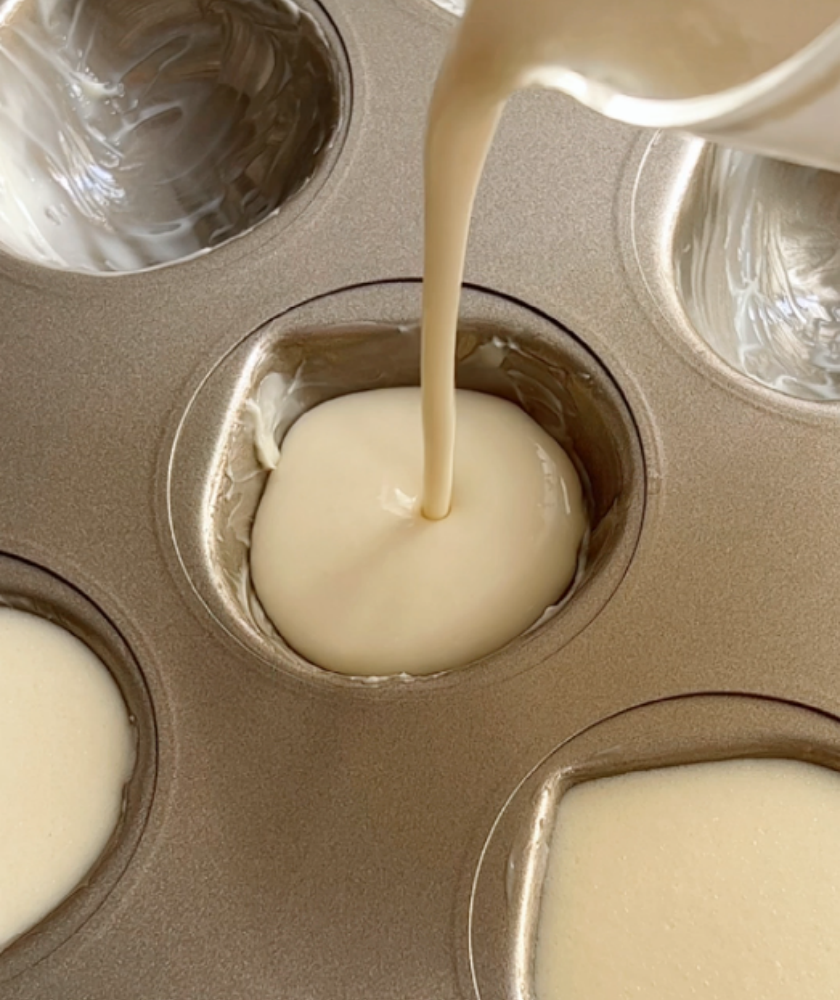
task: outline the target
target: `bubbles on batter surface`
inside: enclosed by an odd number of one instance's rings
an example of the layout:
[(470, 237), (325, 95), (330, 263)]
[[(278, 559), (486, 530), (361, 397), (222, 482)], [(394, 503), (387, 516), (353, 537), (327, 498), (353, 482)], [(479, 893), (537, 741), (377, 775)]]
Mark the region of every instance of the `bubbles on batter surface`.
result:
[(55, 268), (97, 272), (134, 271), (192, 256), (250, 230), (301, 189), (312, 176), (335, 135), (341, 118), (339, 65), (324, 32), (310, 15), (286, 0), (134, 0), (126, 5), (107, 0), (18, 0), (0, 11), (0, 246), (14, 255)]

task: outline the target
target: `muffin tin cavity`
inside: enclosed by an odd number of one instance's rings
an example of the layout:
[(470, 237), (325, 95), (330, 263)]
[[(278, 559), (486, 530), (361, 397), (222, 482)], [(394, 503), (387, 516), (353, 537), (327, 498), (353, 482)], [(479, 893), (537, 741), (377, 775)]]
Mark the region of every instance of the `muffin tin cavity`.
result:
[(759, 383), (790, 396), (814, 400), (840, 399), (840, 175), (774, 161), (733, 150), (709, 147), (699, 161), (674, 233), (674, 281), (695, 330), (731, 367)]
[(641, 137), (642, 156), (632, 159), (623, 187), (632, 243), (642, 280), (664, 314), (671, 331), (702, 356), (717, 377), (761, 390), (765, 397), (820, 402), (840, 400), (840, 266), (836, 249), (840, 231), (840, 178), (836, 174), (780, 162), (662, 132), (651, 141)]
[[(169, 518), (180, 558), (197, 594), (220, 624), (265, 662), (336, 683), (371, 683), (327, 674), (293, 653), (270, 625), (254, 594), (248, 571), (250, 529), (267, 475), (266, 460), (299, 414), (335, 396), (380, 387), (418, 384), (419, 369), (420, 282), (397, 282), (349, 289), (313, 301), (276, 318), (250, 336), (211, 372), (189, 405), (178, 431), (170, 464), (168, 490)], [(574, 583), (562, 600), (529, 632), (487, 659), (506, 658), (521, 665), (530, 659), (529, 643), (539, 631), (553, 651), (560, 648), (593, 618), (609, 598), (628, 566), (640, 529), (644, 491), (643, 460), (634, 422), (617, 388), (599, 363), (575, 338), (552, 321), (519, 304), (489, 292), (466, 289), (459, 337), (457, 379), (459, 386), (503, 396), (517, 403), (571, 453), (586, 488), (590, 525)]]
[(6, 6), (0, 17), (0, 248), (27, 261), (71, 271), (128, 273), (194, 256), (251, 230), (327, 171), (349, 113), (349, 74), (341, 43), (315, 0), (303, 0), (301, 9), (290, 0), (145, 0), (127, 5), (104, 0), (73, 3), (68, 0), (23, 0)]

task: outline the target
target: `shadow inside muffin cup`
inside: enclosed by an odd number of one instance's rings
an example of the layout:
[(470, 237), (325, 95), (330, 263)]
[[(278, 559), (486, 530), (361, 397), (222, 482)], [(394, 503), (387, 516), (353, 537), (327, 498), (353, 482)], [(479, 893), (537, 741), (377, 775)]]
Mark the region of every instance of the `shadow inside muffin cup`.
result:
[(131, 651), (118, 631), (98, 608), (76, 589), (45, 570), (21, 559), (0, 553), (0, 608), (9, 608), (35, 615), (65, 630), (86, 645), (111, 674), (123, 699), (133, 732), (135, 753), (132, 773), (123, 790), (122, 810), (117, 824), (99, 857), (83, 879), (64, 900), (34, 926), (0, 950), (0, 984), (39, 962), (74, 934), (78, 932), (115, 889), (139, 843), (145, 827), (154, 792), (157, 763), (157, 739), (153, 705), (141, 671)]
[[(255, 594), (249, 574), (250, 530), (268, 475), (269, 457), (298, 416), (317, 405), (344, 394), (388, 387), (419, 384), (419, 282), (402, 282), (351, 289), (314, 301), (273, 320), (252, 335), (211, 374), (189, 408), (176, 441), (169, 482), (170, 519), (182, 562), (197, 592), (220, 623), (265, 661), (338, 682), (365, 683), (406, 680), (406, 676), (347, 678), (313, 666), (289, 648), (267, 618)], [(595, 358), (571, 334), (528, 308), (486, 291), (465, 289), (458, 343), (457, 383), (459, 387), (493, 394), (515, 402), (566, 449), (580, 473), (591, 525), (580, 554), (577, 574), (570, 588), (524, 636), (550, 627), (558, 649), (597, 613), (625, 571), (639, 532), (645, 475), (634, 423), (618, 390)], [(524, 642), (522, 636), (504, 648), (513, 652)]]
[(338, 36), (315, 0), (195, 0), (139, 0), (126, 4), (112, 1), (22, 0), (0, 17), (0, 74), (4, 98), (0, 104), (0, 139), (4, 148), (0, 189), (0, 247), (19, 257), (54, 268), (91, 272), (133, 272), (190, 257), (244, 234), (277, 210), (324, 168), (348, 113), (349, 73)]

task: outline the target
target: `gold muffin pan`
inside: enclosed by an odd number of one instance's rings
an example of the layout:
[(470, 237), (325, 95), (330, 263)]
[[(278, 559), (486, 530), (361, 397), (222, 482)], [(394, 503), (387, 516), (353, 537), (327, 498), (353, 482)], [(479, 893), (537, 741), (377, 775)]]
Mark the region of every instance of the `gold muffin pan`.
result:
[[(260, 487), (245, 413), (266, 375), (303, 373), (296, 405), (307, 407), (343, 391), (416, 381), (422, 245), (422, 144), (427, 97), (455, 21), (426, 0), (371, 0), (307, 2), (333, 52), (340, 114), (331, 142), (302, 190), (211, 250), (166, 266), (106, 277), (0, 256), (3, 315), (0, 396), (4, 482), (0, 500), (0, 595), (65, 623), (103, 657), (120, 684), (137, 726), (140, 760), (113, 847), (77, 895), (0, 955), (2, 1000), (287, 1000), (466, 1000), (523, 996), (537, 884), (519, 876), (539, 868), (536, 803), (587, 776), (680, 761), (775, 753), (836, 765), (840, 626), (831, 601), (839, 589), (840, 411), (834, 402), (798, 398), (758, 383), (715, 343), (702, 281), (691, 283), (696, 229), (720, 199), (708, 201), (711, 151), (687, 139), (644, 136), (547, 93), (518, 94), (509, 105), (480, 190), (469, 252), (459, 367), (460, 383), (515, 397), (573, 450), (588, 479), (593, 526), (588, 555), (573, 593), (553, 617), (480, 664), (433, 678), (372, 684), (326, 674), (299, 658), (256, 616), (247, 588), (247, 527)], [(783, 227), (802, 176), (784, 170), (767, 174)], [(160, 4), (121, 8), (126, 25), (144, 25)], [(224, 5), (182, 4), (186, 20), (217, 16)], [(234, 6), (254, 21), (261, 7), (244, 0)]]

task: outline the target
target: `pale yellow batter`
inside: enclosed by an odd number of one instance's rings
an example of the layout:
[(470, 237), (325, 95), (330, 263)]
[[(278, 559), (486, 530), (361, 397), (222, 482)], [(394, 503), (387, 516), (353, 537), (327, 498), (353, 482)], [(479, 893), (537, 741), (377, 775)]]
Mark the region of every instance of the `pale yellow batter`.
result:
[(840, 993), (840, 773), (814, 765), (784, 760), (747, 760), (702, 764), (641, 772), (583, 783), (563, 796), (558, 810), (541, 905), (535, 967), (535, 1000), (830, 1000)]
[(61, 628), (37, 616), (0, 607), (0, 949), (32, 927), (67, 897), (89, 872), (110, 839), (121, 814), (124, 788), (134, 765), (134, 735), (123, 700), (108, 670), (82, 642)]
[(489, 395), (459, 391), (453, 499), (449, 516), (439, 522), (423, 518), (420, 508), (423, 467), (420, 391), (403, 387), (350, 395), (325, 403), (302, 416), (287, 435), (258, 510), (252, 534), (252, 576), (258, 598), (283, 637), (312, 662), (336, 671), (357, 675), (424, 674), (461, 666), (498, 648), (533, 624), (571, 583), (586, 522), (579, 478), (565, 451), (516, 405)]

